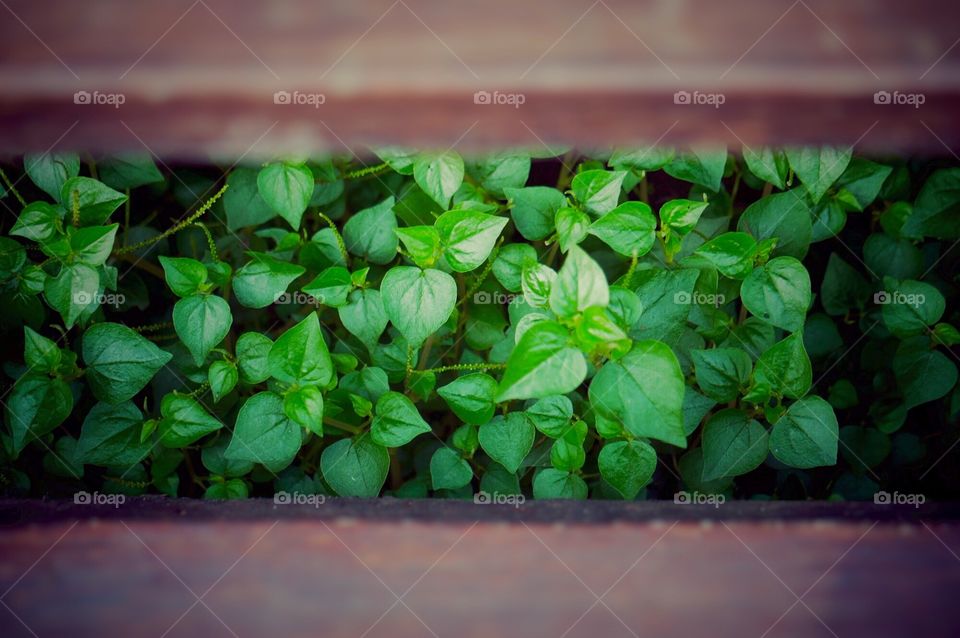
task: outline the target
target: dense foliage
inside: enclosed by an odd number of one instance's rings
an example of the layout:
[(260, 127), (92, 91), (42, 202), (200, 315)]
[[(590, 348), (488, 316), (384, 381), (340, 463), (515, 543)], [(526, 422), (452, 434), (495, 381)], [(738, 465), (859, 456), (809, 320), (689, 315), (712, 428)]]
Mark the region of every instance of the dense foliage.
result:
[(150, 157), (82, 158), (73, 154), (44, 154), (5, 164), (1, 202), (8, 208), (0, 249), (6, 384), (0, 479), (7, 494), (63, 495), (82, 490), (233, 498), (277, 493), (469, 497), (477, 492), (545, 498), (669, 498), (679, 490), (743, 497), (871, 498), (878, 489), (919, 489), (938, 479), (950, 495), (960, 391), (957, 387), (957, 264), (960, 233), (960, 168), (922, 162), (868, 160), (835, 148), (681, 153), (661, 148), (543, 158), (515, 151), (466, 162), (454, 151), (424, 153), (382, 148), (366, 164), (355, 159), (277, 161), (262, 166), (159, 168)]

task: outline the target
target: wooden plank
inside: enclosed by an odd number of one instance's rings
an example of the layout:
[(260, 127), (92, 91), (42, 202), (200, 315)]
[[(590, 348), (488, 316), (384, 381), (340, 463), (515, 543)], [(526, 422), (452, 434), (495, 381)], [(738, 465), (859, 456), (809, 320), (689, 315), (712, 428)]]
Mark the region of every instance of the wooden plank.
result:
[(707, 509), (663, 503), (527, 503), (518, 508), (439, 502), (330, 500), (318, 507), (275, 506), (270, 500), (223, 504), (144, 497), (107, 509), (52, 502), (0, 502), (0, 585), (4, 635), (139, 636), (221, 635), (268, 636), (622, 636), (831, 636), (957, 636), (960, 628), (954, 593), (960, 584), (960, 534), (956, 507), (893, 508), (858, 504), (734, 503)]
[[(163, 157), (199, 158), (328, 150), (363, 152), (368, 144), (395, 143), (480, 149), (506, 145), (574, 144), (593, 147), (613, 144), (722, 142), (733, 146), (793, 142), (853, 144), (873, 151), (951, 153), (960, 147), (960, 47), (955, 47), (960, 6), (949, 0), (850, 0), (741, 0), (719, 3), (690, 0), (558, 0), (548, 3), (519, 3), (507, 0), (460, 4), (441, 0), (376, 0), (369, 2), (174, 0), (159, 3), (101, 0), (86, 2), (6, 0), (0, 25), (0, 152), (13, 153), (56, 146), (94, 150), (152, 150)], [(274, 104), (275, 91), (325, 96), (322, 106)], [(522, 95), (523, 105), (474, 104), (474, 91)], [(722, 93), (722, 106), (674, 104), (676, 90), (699, 96)], [(921, 94), (922, 106), (874, 104), (874, 92), (882, 90), (905, 100)], [(88, 91), (93, 101), (122, 94), (123, 104), (74, 104), (76, 91)]]

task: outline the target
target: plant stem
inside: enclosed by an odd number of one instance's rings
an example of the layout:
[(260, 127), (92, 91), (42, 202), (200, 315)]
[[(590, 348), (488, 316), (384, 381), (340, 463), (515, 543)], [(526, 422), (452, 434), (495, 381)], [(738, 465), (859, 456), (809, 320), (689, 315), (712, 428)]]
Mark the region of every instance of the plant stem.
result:
[(0, 176), (3, 180), (6, 185), (7, 189), (15, 196), (22, 206), (26, 206), (28, 204), (25, 200), (16, 189), (11, 181), (5, 172), (0, 167)]
[(341, 178), (345, 180), (348, 179), (356, 179), (362, 177), (371, 176), (383, 172), (389, 168), (388, 164), (385, 162), (380, 164), (366, 167), (345, 173)]
[(317, 210), (317, 215), (324, 221), (333, 232), (335, 236), (337, 244), (343, 258), (345, 264), (349, 263), (349, 257), (345, 243), (336, 225), (333, 220), (323, 213)]
[(436, 374), (449, 371), (481, 371), (491, 369), (505, 369), (506, 363), (471, 363), (469, 364), (456, 364), (421, 370), (410, 370), (411, 373), (434, 373)]
[(159, 235), (130, 246), (125, 246), (115, 251), (114, 254), (119, 255), (130, 253), (154, 244), (168, 237), (193, 224), (210, 209), (229, 187), (226, 183), (219, 191), (192, 214), (180, 222), (176, 224)]

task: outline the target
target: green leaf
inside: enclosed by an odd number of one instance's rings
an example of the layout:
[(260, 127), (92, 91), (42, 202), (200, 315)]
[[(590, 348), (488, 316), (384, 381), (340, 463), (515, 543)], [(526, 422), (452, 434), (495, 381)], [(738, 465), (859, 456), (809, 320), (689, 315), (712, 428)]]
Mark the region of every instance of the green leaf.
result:
[(543, 397), (526, 410), (527, 418), (531, 420), (537, 429), (551, 438), (558, 438), (564, 435), (571, 426), (570, 420), (573, 416), (573, 407), (570, 399), (561, 395)]
[(845, 315), (848, 311), (862, 307), (870, 295), (870, 287), (866, 279), (854, 268), (842, 259), (835, 252), (830, 254), (820, 291), (819, 298), (824, 310), (829, 314), (835, 316)]
[(25, 171), (32, 181), (41, 189), (57, 201), (61, 201), (61, 194), (63, 186), (68, 180), (75, 177), (79, 174), (80, 162), (78, 154), (74, 153), (44, 153), (42, 154), (28, 154), (24, 156), (24, 165)]
[(223, 205), (226, 215), (227, 228), (232, 232), (244, 227), (259, 225), (270, 220), (276, 216), (276, 212), (260, 195), (258, 185), (258, 170), (247, 167), (237, 167), (230, 172), (226, 182), (229, 188), (223, 196)]
[(903, 225), (903, 233), (913, 236), (928, 236), (940, 239), (955, 239), (960, 237), (960, 181), (960, 168), (950, 168), (936, 171), (927, 179), (916, 198), (913, 213)]
[(390, 196), (374, 206), (359, 211), (348, 219), (343, 228), (343, 239), (348, 251), (352, 254), (362, 257), (368, 262), (374, 264), (387, 264), (396, 257), (399, 243), (395, 231), (397, 227), (396, 215), (393, 210), (395, 203), (394, 197)]
[(452, 313), (456, 304), (457, 290), (456, 282), (449, 274), (433, 269), (422, 270), (414, 267), (398, 266), (389, 270), (384, 277), (380, 287), (384, 309), (387, 316), (412, 347), (418, 347), (447, 321)]
[(118, 224), (113, 224), (108, 226), (92, 226), (76, 229), (71, 228), (69, 233), (70, 249), (75, 262), (84, 263), (94, 267), (103, 265), (106, 261), (113, 249)]
[(537, 251), (529, 244), (506, 244), (499, 250), (492, 267), (492, 271), (497, 281), (509, 291), (518, 293), (522, 288), (522, 275), (524, 267), (537, 264)]
[(749, 355), (743, 350), (736, 348), (715, 348), (707, 350), (692, 350), (690, 354), (695, 366), (697, 383), (705, 395), (718, 402), (724, 403), (736, 399), (749, 380), (753, 365)]
[(529, 154), (521, 152), (509, 151), (488, 156), (470, 172), (476, 175), (481, 184), (482, 188), (499, 198), (505, 196), (505, 190), (512, 188), (522, 188), (526, 183), (531, 169), (531, 159)]
[(504, 374), (500, 382), (496, 399), (497, 403), (514, 399), (541, 398), (556, 394), (564, 394), (575, 389), (583, 382), (587, 372), (586, 362), (582, 353), (572, 346), (569, 332), (559, 323), (547, 320), (535, 324), (525, 332), (509, 357)]
[(602, 477), (608, 483), (627, 500), (633, 500), (641, 489), (650, 482), (656, 467), (657, 459), (655, 450), (648, 444), (642, 441), (618, 441), (605, 444), (598, 455), (598, 466)]
[(458, 417), (467, 424), (482, 425), (494, 416), (497, 381), (485, 373), (476, 373), (462, 376), (450, 383), (438, 389), (437, 392)]
[(355, 336), (369, 348), (374, 346), (386, 327), (389, 320), (385, 310), (380, 291), (373, 289), (354, 290), (350, 293), (347, 304), (338, 308), (338, 315), (345, 329)]
[(812, 396), (800, 400), (791, 405), (779, 420), (773, 426), (769, 440), (770, 450), (776, 459), (788, 466), (803, 469), (822, 466), (831, 466), (836, 464), (839, 435), (839, 429), (836, 417), (831, 406), (820, 397)]
[(82, 463), (108, 467), (130, 467), (144, 459), (150, 452), (153, 446), (150, 441), (141, 441), (140, 434), (144, 416), (134, 403), (128, 401), (115, 405), (98, 402), (89, 412), (83, 422), (76, 452)]
[(659, 212), (662, 226), (679, 235), (684, 236), (690, 233), (697, 225), (703, 213), (709, 205), (707, 202), (682, 199), (675, 199), (665, 202)]
[(314, 177), (307, 165), (288, 162), (271, 163), (259, 171), (257, 178), (258, 192), (266, 204), (288, 222), (294, 230), (299, 230), (302, 216), (309, 204), (314, 190)]
[(713, 192), (719, 192), (727, 158), (727, 153), (725, 149), (692, 149), (692, 153), (676, 156), (672, 162), (664, 167), (664, 171), (673, 177), (699, 185)]
[(315, 279), (303, 287), (303, 292), (313, 297), (317, 303), (339, 308), (347, 303), (347, 298), (353, 286), (350, 272), (345, 268), (338, 266), (333, 266), (323, 270)]
[(541, 469), (535, 476), (533, 483), (533, 490), (534, 498), (541, 499), (586, 499), (588, 491), (586, 483), (578, 476), (574, 474), (557, 470), (552, 468)]
[(703, 481), (713, 481), (721, 478), (738, 476), (749, 472), (761, 465), (766, 458), (768, 451), (768, 434), (762, 425), (742, 411), (735, 409), (726, 409), (715, 413), (704, 427), (702, 436), (703, 458)]
[(214, 402), (218, 402), (233, 390), (239, 380), (239, 374), (237, 365), (230, 361), (215, 361), (209, 366), (208, 373), (208, 381), (210, 385), (211, 392), (214, 398)]
[(251, 308), (264, 308), (276, 302), (283, 294), (291, 283), (306, 272), (303, 267), (283, 261), (262, 253), (249, 252), (253, 259), (238, 270), (234, 277), (233, 283), (235, 296), (241, 305)]
[(164, 177), (156, 166), (151, 155), (147, 153), (137, 153), (133, 154), (125, 154), (106, 158), (100, 161), (97, 167), (100, 179), (109, 186), (116, 189), (134, 188), (163, 181)]
[(167, 447), (174, 448), (180, 448), (190, 445), (204, 436), (220, 429), (224, 426), (219, 420), (212, 416), (193, 398), (189, 396), (175, 393), (165, 395), (161, 403), (161, 409), (162, 419), (158, 427), (161, 443)]
[(247, 399), (237, 414), (236, 423), (233, 434), (224, 456), (227, 460), (238, 461), (248, 461), (262, 464), (270, 471), (276, 473), (290, 465), (302, 445), (301, 427), (284, 414), (282, 397), (272, 392), (261, 392)]
[(544, 239), (554, 231), (554, 222), (557, 211), (565, 204), (566, 200), (562, 192), (554, 188), (542, 186), (533, 186), (524, 188), (505, 188), (504, 192), (511, 202), (511, 215), (519, 233), (526, 239), (532, 241)]
[(468, 463), (455, 451), (446, 447), (441, 447), (434, 452), (430, 461), (430, 470), (431, 482), (433, 490), (446, 489), (456, 490), (469, 484), (473, 477), (473, 472)]
[(629, 257), (635, 255), (639, 257), (648, 253), (655, 242), (656, 219), (648, 205), (641, 202), (629, 201), (621, 204), (605, 215), (594, 221), (589, 228), (589, 233), (599, 238), (621, 255)]
[(87, 377), (94, 396), (100, 400), (115, 405), (130, 399), (146, 386), (159, 369), (166, 365), (173, 356), (148, 340), (126, 326), (114, 323), (100, 323), (92, 326), (84, 333), (82, 345), (83, 359), (87, 366)]
[(48, 277), (44, 285), (44, 294), (49, 305), (60, 313), (67, 328), (71, 328), (84, 313), (98, 305), (98, 301), (100, 286), (100, 279), (96, 270), (88, 265), (79, 263), (63, 266), (56, 277)]
[(832, 147), (786, 148), (786, 154), (791, 167), (804, 185), (815, 205), (844, 172), (851, 159), (851, 150)]
[(439, 234), (433, 226), (421, 225), (398, 228), (394, 231), (398, 238), (402, 241), (407, 252), (416, 265), (422, 268), (428, 268), (434, 266), (441, 255), (441, 242)]
[(743, 279), (752, 272), (754, 259), (757, 253), (757, 243), (749, 234), (741, 232), (726, 232), (702, 244), (695, 254), (702, 256), (715, 266), (719, 272), (725, 276), (736, 279)]
[(498, 415), (486, 423), (480, 426), (478, 434), (481, 447), (490, 458), (504, 466), (510, 473), (516, 473), (524, 459), (533, 447), (536, 431), (534, 426), (523, 412), (512, 412), (504, 416)]
[(464, 175), (464, 163), (460, 155), (451, 150), (440, 153), (430, 153), (419, 155), (415, 160), (413, 173), (416, 182), (425, 193), (444, 209), (448, 207), (451, 198), (458, 189), (463, 181)]
[(237, 341), (236, 348), (237, 363), (241, 379), (248, 384), (256, 384), (267, 380), (270, 376), (268, 358), (274, 342), (264, 335), (256, 332), (248, 332), (241, 335)]
[(333, 377), (334, 372), (331, 358), (322, 333), (317, 313), (311, 312), (300, 322), (283, 333), (275, 342), (269, 351), (268, 362), (271, 376), (280, 381), (291, 384), (326, 386)]
[(435, 225), (447, 261), (455, 272), (468, 272), (482, 265), (489, 256), (500, 234), (509, 220), (506, 218), (470, 210), (456, 209), (445, 213), (436, 220)]
[(789, 170), (788, 160), (784, 151), (768, 148), (762, 148), (755, 150), (745, 146), (743, 150), (743, 157), (748, 168), (755, 176), (764, 181), (773, 184), (776, 188), (784, 190)]
[(430, 425), (422, 418), (413, 402), (403, 394), (391, 391), (384, 394), (376, 401), (376, 415), (371, 424), (370, 436), (374, 442), (385, 447), (399, 447), (408, 443), (418, 435), (432, 431)]
[(637, 341), (630, 352), (618, 361), (610, 361), (601, 368), (591, 382), (589, 389), (590, 402), (598, 414), (607, 419), (622, 422), (635, 437), (653, 438), (680, 447), (686, 447), (682, 408), (684, 392), (684, 381), (678, 360), (669, 347), (659, 341)]
[(24, 207), (16, 222), (10, 231), (10, 235), (23, 237), (31, 241), (42, 243), (55, 237), (62, 229), (63, 209), (45, 202), (33, 202)]
[(206, 266), (195, 259), (160, 256), (159, 260), (164, 271), (166, 281), (171, 290), (179, 297), (187, 297), (200, 292), (201, 288), (207, 281), (208, 273)]
[(577, 245), (586, 238), (590, 227), (590, 220), (589, 216), (578, 209), (569, 207), (565, 207), (558, 210), (555, 221), (560, 248), (562, 252), (567, 252), (571, 246)]
[(286, 416), (309, 431), (323, 437), (323, 414), (324, 404), (322, 392), (317, 386), (306, 385), (287, 393), (284, 397), (283, 409)]
[(744, 281), (741, 290), (741, 297), (746, 308), (755, 316), (777, 327), (793, 332), (800, 330), (803, 326), (807, 310), (812, 300), (810, 279), (806, 269), (801, 262), (791, 257), (777, 257), (751, 272)]
[(557, 279), (557, 272), (542, 263), (529, 263), (523, 267), (521, 275), (521, 287), (525, 301), (535, 307), (545, 307), (549, 302), (551, 291)]
[(622, 185), (627, 173), (623, 171), (588, 170), (579, 173), (572, 179), (571, 188), (574, 196), (583, 210), (596, 216), (604, 215), (616, 208), (619, 200)]
[(338, 495), (348, 497), (363, 497), (370, 498), (378, 495), (386, 479), (390, 463), (390, 458), (387, 449), (375, 443), (368, 434), (355, 439), (342, 439), (325, 448), (321, 457), (321, 469), (324, 479)]
[(572, 246), (563, 265), (558, 274), (557, 280), (553, 283), (550, 293), (550, 308), (560, 318), (570, 318), (590, 307), (598, 306), (605, 307), (609, 304), (609, 290), (605, 274), (598, 264), (585, 252), (577, 246)]
[(31, 372), (53, 372), (60, 364), (62, 357), (61, 351), (55, 342), (39, 334), (29, 327), (24, 325), (24, 359)]
[(97, 180), (85, 177), (73, 177), (64, 182), (61, 188), (60, 199), (65, 209), (69, 211), (73, 210), (74, 204), (74, 193), (77, 193), (77, 201), (79, 205), (79, 218), (82, 226), (103, 224), (118, 207), (126, 201), (127, 196), (112, 189)]
[(802, 333), (797, 332), (775, 344), (763, 353), (757, 361), (754, 372), (755, 382), (768, 386), (777, 393), (790, 398), (799, 399), (808, 391), (812, 383), (812, 370), (810, 361), (804, 348)]
[(957, 367), (953, 361), (941, 352), (930, 349), (929, 340), (925, 337), (912, 337), (903, 341), (897, 349), (892, 364), (895, 376), (904, 398), (904, 403), (907, 409), (944, 397), (956, 384), (958, 376)]
[(661, 169), (672, 161), (675, 155), (675, 148), (654, 145), (649, 147), (643, 148), (615, 149), (609, 160), (609, 165), (617, 169), (628, 168), (640, 171), (652, 171)]
[(223, 298), (213, 295), (204, 295), (198, 294), (183, 298), (174, 305), (173, 320), (175, 330), (178, 336), (190, 352), (196, 365), (201, 367), (212, 349), (222, 342), (229, 332), (233, 322), (229, 305)]
[(883, 321), (892, 334), (901, 338), (908, 337), (924, 333), (943, 316), (946, 307), (944, 297), (936, 288), (928, 284), (911, 280), (899, 282), (888, 278), (885, 282), (886, 290), (875, 295), (874, 300), (881, 304)]
[(14, 453), (19, 454), (29, 442), (52, 431), (68, 417), (73, 407), (73, 396), (68, 385), (61, 380), (33, 374), (28, 374), (19, 378), (13, 387), (6, 402), (6, 420), (12, 434), (12, 442)]
[(757, 241), (777, 238), (777, 244), (773, 251), (773, 256), (790, 256), (801, 259), (805, 256), (812, 238), (812, 212), (804, 196), (798, 189), (765, 197), (749, 205), (740, 217), (737, 230), (751, 234)]
[(906, 239), (896, 239), (884, 233), (874, 233), (867, 238), (863, 248), (863, 261), (870, 274), (882, 278), (889, 276), (898, 279), (917, 279), (921, 277), (924, 270), (924, 257), (920, 250), (910, 241)]

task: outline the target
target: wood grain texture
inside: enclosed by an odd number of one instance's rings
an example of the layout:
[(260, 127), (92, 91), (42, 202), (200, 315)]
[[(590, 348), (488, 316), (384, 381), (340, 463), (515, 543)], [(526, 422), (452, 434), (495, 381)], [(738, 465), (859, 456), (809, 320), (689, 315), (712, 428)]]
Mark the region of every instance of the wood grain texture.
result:
[[(396, 143), (477, 149), (508, 145), (576, 144), (590, 147), (623, 144), (722, 142), (734, 146), (774, 143), (856, 143), (867, 150), (950, 154), (960, 147), (960, 47), (956, 47), (960, 6), (948, 0), (845, 0), (739, 0), (719, 3), (696, 0), (556, 0), (552, 2), (409, 0), (338, 1), (170, 0), (163, 2), (96, 0), (89, 2), (7, 0), (0, 10), (0, 152), (13, 153), (50, 147), (140, 151), (145, 146), (163, 157), (198, 158), (329, 150), (363, 152), (369, 144)], [(874, 104), (873, 94), (877, 91), (923, 94), (921, 106)], [(274, 104), (276, 90), (324, 95), (322, 106)], [(521, 106), (474, 104), (474, 91), (523, 94)], [(723, 94), (721, 106), (674, 104), (677, 91)], [(124, 95), (120, 106), (73, 103), (76, 91)]]
[(960, 626), (954, 593), (960, 584), (960, 534), (955, 507), (926, 507), (912, 511), (854, 504), (732, 503), (713, 510), (662, 503), (613, 504), (528, 503), (516, 510), (466, 503), (332, 500), (316, 508), (280, 506), (261, 500), (222, 504), (149, 498), (133, 499), (112, 512), (39, 501), (0, 503), (0, 583), (4, 636), (54, 636), (161, 636), (262, 636), (615, 636), (646, 635), (669, 636), (771, 636), (957, 636)]

